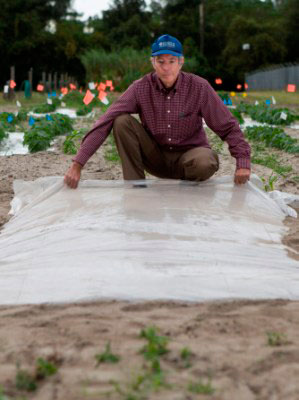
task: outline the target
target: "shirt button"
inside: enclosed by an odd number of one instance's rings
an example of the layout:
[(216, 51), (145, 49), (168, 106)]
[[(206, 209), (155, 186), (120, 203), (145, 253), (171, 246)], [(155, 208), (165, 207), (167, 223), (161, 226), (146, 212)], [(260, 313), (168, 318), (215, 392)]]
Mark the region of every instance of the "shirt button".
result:
[(169, 113), (170, 113), (170, 110), (166, 111)]
[(170, 96), (168, 96), (167, 99), (170, 99)]
[(172, 150), (174, 148), (171, 147), (168, 149)]
[(168, 137), (168, 141), (171, 141), (173, 139), (169, 138)]
[(168, 127), (169, 128), (172, 126), (169, 124)]

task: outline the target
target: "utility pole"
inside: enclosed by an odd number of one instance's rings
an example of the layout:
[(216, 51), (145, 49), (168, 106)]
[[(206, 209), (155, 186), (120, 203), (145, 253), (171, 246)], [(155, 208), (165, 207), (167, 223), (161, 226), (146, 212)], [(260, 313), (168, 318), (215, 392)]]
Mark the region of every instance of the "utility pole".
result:
[(199, 9), (199, 26), (200, 44), (200, 51), (203, 56), (204, 54), (204, 1), (206, 0), (200, 0)]

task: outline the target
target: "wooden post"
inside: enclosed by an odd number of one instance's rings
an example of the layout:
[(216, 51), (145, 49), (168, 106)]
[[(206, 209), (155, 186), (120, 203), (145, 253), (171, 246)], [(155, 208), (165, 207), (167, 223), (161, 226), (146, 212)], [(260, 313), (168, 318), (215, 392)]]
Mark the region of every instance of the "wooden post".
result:
[(200, 0), (199, 9), (199, 25), (200, 43), (200, 51), (203, 56), (204, 54), (204, 0)]
[(57, 72), (55, 72), (54, 75), (54, 90), (57, 91)]
[(50, 92), (51, 94), (52, 90), (52, 73), (49, 73), (48, 75), (47, 90), (48, 94)]
[(30, 83), (31, 91), (33, 87), (33, 68), (31, 67), (28, 74), (28, 79)]

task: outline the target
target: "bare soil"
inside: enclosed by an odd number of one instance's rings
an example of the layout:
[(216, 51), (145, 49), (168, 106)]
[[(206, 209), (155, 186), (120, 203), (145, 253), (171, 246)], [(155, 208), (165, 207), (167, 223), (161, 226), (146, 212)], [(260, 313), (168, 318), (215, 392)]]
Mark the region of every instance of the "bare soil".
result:
[[(269, 301), (240, 301), (199, 303), (195, 304), (175, 302), (153, 302), (131, 303), (120, 301), (31, 306), (0, 306), (0, 383), (6, 396), (0, 399), (31, 399), (50, 400), (109, 399), (140, 400), (144, 398), (162, 400), (191, 400), (208, 398), (216, 400), (262, 400), (299, 400), (299, 302), (279, 300)], [(0, 226), (9, 220), (8, 212), (13, 195), (13, 179), (33, 180), (43, 176), (64, 175), (71, 162), (72, 156), (63, 155), (59, 148), (54, 152), (40, 152), (35, 154), (0, 157)], [(161, 358), (161, 367), (165, 374), (165, 379), (171, 386), (155, 391), (153, 385), (142, 395), (129, 396), (132, 385), (137, 376), (144, 375), (148, 364), (139, 351), (146, 341), (139, 336), (142, 329), (154, 325), (159, 329), (159, 333), (169, 339), (169, 352)], [(37, 379), (37, 389), (33, 392), (16, 389), (16, 375), (19, 367), (34, 376), (36, 362), (39, 357), (58, 365), (58, 373), (44, 379)], [(104, 157), (105, 145), (90, 160), (83, 171), (82, 179), (122, 179), (121, 166), (107, 162)], [(292, 176), (279, 179), (275, 188), (299, 194), (299, 182), (291, 178), (299, 174), (298, 157), (279, 153), (293, 168)], [(290, 251), (290, 255), (299, 260), (299, 220), (288, 217), (285, 222), (290, 229), (283, 242), (298, 253)], [(101, 354), (109, 341), (112, 351), (122, 357), (118, 363), (96, 365), (95, 354)], [(234, 161), (224, 149), (221, 155), (221, 168), (217, 175), (234, 174)], [(193, 393), (187, 389), (189, 382), (210, 383), (214, 390), (213, 394), (207, 395)], [(268, 177), (272, 174), (270, 169), (253, 164), (253, 172), (260, 176)], [(268, 332), (277, 332), (282, 339), (275, 347), (268, 344)], [(186, 346), (191, 352), (187, 365), (179, 354)]]

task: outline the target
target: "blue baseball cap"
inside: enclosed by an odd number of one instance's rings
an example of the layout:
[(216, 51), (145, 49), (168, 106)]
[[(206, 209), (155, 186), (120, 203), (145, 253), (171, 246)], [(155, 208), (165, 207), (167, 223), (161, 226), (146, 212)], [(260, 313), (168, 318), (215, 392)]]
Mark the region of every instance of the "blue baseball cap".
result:
[(167, 34), (160, 36), (152, 45), (152, 56), (155, 56), (163, 54), (170, 54), (178, 57), (183, 56), (183, 50), (182, 45), (179, 40), (174, 37)]

